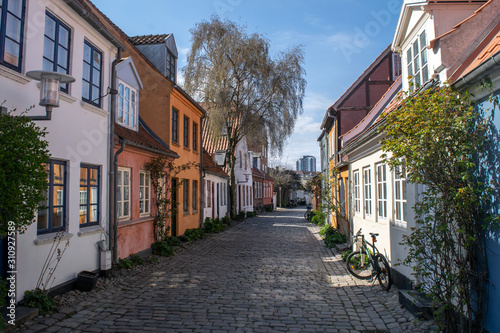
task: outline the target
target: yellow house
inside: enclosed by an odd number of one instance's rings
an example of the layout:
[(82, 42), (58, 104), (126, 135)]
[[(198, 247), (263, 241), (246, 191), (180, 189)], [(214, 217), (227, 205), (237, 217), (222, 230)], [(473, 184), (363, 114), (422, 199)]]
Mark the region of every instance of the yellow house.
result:
[(197, 103), (181, 88), (176, 85), (171, 92), (170, 99), (171, 122), (170, 141), (170, 148), (177, 153), (180, 157), (175, 161), (175, 165), (182, 169), (174, 171), (172, 182), (172, 202), (177, 202), (177, 208), (173, 213), (171, 217), (171, 234), (175, 236), (184, 234), (186, 229), (197, 228), (202, 225), (202, 214), (203, 210), (201, 198), (202, 188), (201, 168), (202, 156), (201, 130), (202, 120), (205, 116), (205, 110)]

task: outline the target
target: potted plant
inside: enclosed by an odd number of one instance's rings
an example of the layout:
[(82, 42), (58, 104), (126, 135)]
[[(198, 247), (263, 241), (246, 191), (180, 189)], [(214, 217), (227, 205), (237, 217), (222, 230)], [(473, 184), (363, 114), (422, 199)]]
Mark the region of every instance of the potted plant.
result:
[(83, 292), (87, 292), (92, 290), (95, 286), (97, 282), (99, 275), (98, 273), (86, 271), (82, 271), (77, 275), (77, 279), (76, 283), (77, 289)]

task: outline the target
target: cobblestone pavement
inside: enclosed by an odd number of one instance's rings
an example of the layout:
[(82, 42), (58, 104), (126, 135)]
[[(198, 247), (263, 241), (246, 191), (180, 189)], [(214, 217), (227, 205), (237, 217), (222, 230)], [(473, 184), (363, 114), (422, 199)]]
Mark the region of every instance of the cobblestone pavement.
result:
[(134, 268), (121, 277), (100, 281), (98, 287), (89, 293), (69, 292), (58, 301), (65, 306), (57, 314), (44, 317), (38, 317), (18, 328), (18, 332), (266, 332), (431, 332), (431, 323), (418, 321), (408, 312), (400, 307), (396, 287), (385, 293), (379, 286), (352, 278), (346, 271), (339, 255), (324, 247), (318, 235), (319, 228), (302, 219), (304, 208), (280, 210), (245, 220), (223, 233), (214, 235), (193, 244), (173, 257), (161, 259), (156, 263)]

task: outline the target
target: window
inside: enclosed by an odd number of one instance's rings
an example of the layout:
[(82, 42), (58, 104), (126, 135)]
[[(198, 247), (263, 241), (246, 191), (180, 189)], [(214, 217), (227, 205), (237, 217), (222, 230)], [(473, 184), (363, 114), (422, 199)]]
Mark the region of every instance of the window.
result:
[(119, 91), (118, 122), (123, 125), (131, 127), (135, 129), (137, 124), (137, 97), (138, 95), (135, 89), (128, 85), (120, 81), (119, 86)]
[(189, 184), (187, 179), (185, 179), (182, 181), (183, 185), (183, 212), (186, 213), (188, 212), (188, 207), (189, 201), (188, 203), (189, 197), (189, 187), (188, 189)]
[(184, 130), (183, 134), (184, 140), (184, 147), (189, 147), (189, 118), (186, 116), (184, 116)]
[(174, 82), (176, 82), (176, 59), (174, 55), (168, 50), (167, 49), (166, 69), (166, 77), (170, 79)]
[[(43, 70), (48, 71), (52, 71), (67, 74), (69, 73), (70, 37), (70, 28), (61, 22), (48, 12), (46, 12), (45, 21), (44, 46), (43, 59)], [(68, 92), (68, 84), (61, 84), (61, 91)]]
[(117, 193), (116, 197), (117, 205), (117, 210), (118, 218), (123, 219), (130, 218), (130, 169), (126, 168), (121, 168), (121, 166), (118, 170)]
[(64, 230), (66, 217), (66, 197), (67, 175), (67, 171), (66, 162), (50, 160), (47, 164), (48, 174), (48, 184), (46, 192), (46, 201), (42, 204), (46, 207), (38, 211), (37, 228), (38, 234), (54, 232)]
[(406, 209), (407, 198), (406, 191), (407, 193), (406, 169), (404, 165), (395, 167), (394, 173), (395, 201), (395, 226), (406, 229), (407, 227), (407, 207)]
[(426, 34), (424, 30), (410, 46), (406, 53), (407, 58), (406, 59), (407, 63), (408, 75), (412, 77), (410, 82), (414, 84), (409, 86), (412, 92), (417, 86), (417, 88), (424, 83), (429, 80), (429, 77), (427, 61), (427, 49)]
[(361, 213), (361, 196), (360, 179), (360, 175), (359, 170), (353, 171), (354, 194), (354, 209), (356, 214)]
[(240, 169), (244, 168), (243, 167), (243, 162), (242, 153), (243, 152), (239, 151), (239, 159)]
[(372, 183), (371, 176), (371, 169), (368, 167), (363, 169), (364, 191), (364, 211), (366, 216), (371, 216), (372, 214), (372, 188), (371, 181)]
[(208, 208), (211, 208), (212, 197), (211, 194), (211, 182), (212, 181), (208, 180), (206, 182), (206, 188), (207, 194), (206, 199), (207, 197), (206, 204), (205, 206)]
[(198, 182), (197, 180), (193, 180), (192, 183), (192, 207), (193, 211), (197, 211), (198, 207), (197, 208), (198, 192)]
[(178, 143), (178, 110), (174, 108), (172, 108), (172, 141), (176, 143)]
[(198, 135), (198, 127), (197, 123), (193, 122), (193, 129), (192, 131), (193, 135), (192, 142), (193, 150), (196, 151), (198, 150), (197, 146), (198, 140), (197, 141)]
[(24, 18), (25, 4), (24, 0), (0, 0), (0, 63), (3, 65), (19, 72), (21, 71), (23, 46)]
[(100, 204), (100, 168), (96, 166), (84, 166), (82, 165), (80, 169), (80, 218), (79, 220), (80, 226), (94, 225), (99, 223)]
[(98, 49), (85, 40), (84, 45), (83, 72), (82, 85), (82, 100), (98, 107), (101, 107), (100, 91), (101, 93), (101, 76), (102, 54)]
[(397, 53), (393, 53), (392, 56), (392, 78), (394, 82), (401, 74), (402, 70), (401, 56)]
[(377, 166), (377, 201), (378, 211), (377, 213), (379, 218), (383, 219), (387, 219), (387, 181), (386, 164), (381, 164)]
[(139, 195), (139, 210), (141, 216), (150, 216), (150, 206), (151, 198), (150, 200), (151, 188), (151, 184), (150, 173), (146, 171), (140, 171)]

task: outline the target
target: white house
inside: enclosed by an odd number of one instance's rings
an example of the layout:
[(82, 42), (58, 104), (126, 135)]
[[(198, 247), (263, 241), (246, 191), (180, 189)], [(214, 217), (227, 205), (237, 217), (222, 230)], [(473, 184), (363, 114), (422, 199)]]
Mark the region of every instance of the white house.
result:
[(17, 300), (22, 299), (25, 290), (34, 289), (56, 234), (62, 233), (61, 250), (67, 240), (69, 244), (48, 287), (59, 286), (72, 281), (81, 270), (93, 271), (100, 269), (98, 242), (106, 238), (105, 233), (108, 227), (108, 193), (110, 106), (109, 89), (112, 85), (112, 65), (121, 46), (85, 8), (85, 1), (61, 0), (4, 0), (0, 19), (12, 28), (0, 31), (0, 98), (8, 109), (23, 111), (34, 105), (27, 115), (32, 116), (43, 116), (46, 110), (39, 105), (40, 83), (26, 75), (29, 71), (38, 70), (55, 71), (69, 75), (77, 80), (73, 83), (61, 86), (60, 106), (54, 109), (50, 120), (36, 120), (37, 126), (46, 127), (51, 159), (46, 163), (49, 173), (46, 208), (38, 212), (36, 220), (24, 233), (17, 236)]
[(218, 217), (221, 218), (225, 216), (229, 213), (229, 177), (227, 174), (214, 160), (217, 156), (212, 157), (209, 153), (204, 152), (203, 161), (204, 189), (205, 194), (204, 197), (204, 218), (208, 217), (213, 219)]

